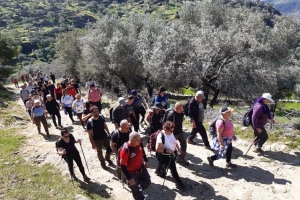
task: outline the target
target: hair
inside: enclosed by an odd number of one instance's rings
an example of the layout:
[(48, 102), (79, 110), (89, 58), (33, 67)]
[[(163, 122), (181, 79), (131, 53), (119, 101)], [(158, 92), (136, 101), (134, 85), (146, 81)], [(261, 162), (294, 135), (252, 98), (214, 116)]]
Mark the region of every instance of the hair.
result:
[(160, 87), (159, 88), (157, 95), (160, 95), (160, 93), (166, 91), (166, 89), (162, 86)]
[(50, 97), (52, 98), (51, 94), (46, 95), (47, 98)]
[(89, 78), (88, 81), (92, 81), (92, 78)]
[(61, 136), (66, 135), (64, 134), (69, 133), (68, 129), (67, 128), (63, 128), (61, 131)]
[(134, 98), (135, 97), (131, 95), (127, 97), (127, 100), (133, 100)]
[(175, 128), (175, 124), (173, 122), (169, 121), (167, 121), (163, 126), (163, 130), (167, 131), (166, 130), (168, 131)]
[(56, 83), (56, 88), (61, 87), (61, 83), (57, 82), (59, 83)]
[(100, 111), (98, 107), (93, 105), (92, 108), (92, 113), (94, 109), (98, 109), (96, 110)]
[(75, 97), (76, 99), (79, 95), (81, 98), (81, 93), (80, 95), (79, 93), (75, 95)]
[(125, 119), (120, 122), (120, 127), (121, 127), (126, 124), (129, 125), (128, 121)]
[(136, 132), (131, 132), (129, 135), (129, 140), (131, 140), (135, 137), (140, 135)]

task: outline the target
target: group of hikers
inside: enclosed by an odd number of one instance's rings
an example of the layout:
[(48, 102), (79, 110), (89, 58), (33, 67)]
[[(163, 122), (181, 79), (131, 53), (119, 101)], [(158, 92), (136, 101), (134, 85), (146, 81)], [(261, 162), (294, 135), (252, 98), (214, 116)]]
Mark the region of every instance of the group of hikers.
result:
[[(46, 117), (51, 117), (55, 127), (61, 131), (61, 136), (56, 144), (57, 150), (67, 163), (72, 179), (76, 178), (73, 168), (73, 161), (75, 161), (85, 181), (91, 180), (86, 174), (78, 151), (74, 143), (81, 144), (81, 140), (74, 137), (67, 128), (63, 128), (60, 111), (69, 116), (72, 124), (76, 124), (74, 117), (76, 115), (84, 131), (87, 131), (92, 148), (96, 150), (100, 164), (104, 170), (108, 169), (107, 164), (111, 167), (116, 167), (116, 175), (122, 182), (126, 178), (134, 199), (138, 200), (145, 199), (145, 191), (151, 184), (150, 176), (147, 170), (148, 161), (141, 138), (140, 124), (147, 124), (144, 132), (148, 137), (147, 147), (149, 151), (155, 151), (158, 162), (158, 166), (155, 171), (156, 175), (165, 178), (169, 168), (178, 188), (184, 192), (187, 188), (180, 178), (175, 163), (186, 166), (191, 165), (185, 158), (187, 151), (187, 144), (196, 145), (194, 139), (199, 132), (205, 149), (214, 152), (206, 161), (213, 167), (215, 161), (226, 156), (226, 167), (235, 169), (238, 165), (231, 163), (232, 141), (236, 139), (234, 132), (234, 126), (230, 119), (233, 110), (229, 107), (223, 107), (219, 110), (220, 115), (211, 124), (213, 137), (212, 144), (210, 144), (206, 130), (203, 124), (205, 112), (202, 101), (206, 98), (203, 91), (199, 91), (183, 105), (180, 101), (175, 104), (174, 108), (170, 108), (168, 96), (164, 87), (160, 87), (150, 108), (145, 100), (136, 90), (132, 90), (128, 96), (118, 98), (117, 105), (110, 109), (109, 118), (115, 126), (114, 130), (109, 130), (105, 116), (101, 114), (102, 106), (101, 102), (102, 92), (93, 79), (89, 78), (85, 85), (87, 96), (87, 101), (82, 99), (80, 88), (77, 81), (73, 75), (65, 76), (55, 85), (55, 74), (50, 74), (51, 80), (47, 79), (40, 71), (37, 75), (33, 74), (24, 76), (25, 80), (21, 87), (20, 96), (32, 121), (37, 127), (38, 133), (41, 134), (41, 122), (45, 130), (46, 134), (50, 138), (49, 127)], [(254, 131), (255, 154), (263, 154), (262, 147), (268, 138), (268, 133), (264, 127), (269, 119), (274, 123), (268, 104), (274, 101), (269, 93), (265, 93), (255, 101), (252, 107), (251, 125)], [(184, 116), (190, 119), (192, 130), (187, 139), (183, 130)], [(117, 163), (112, 162), (111, 153), (115, 154)], [(103, 147), (106, 151), (103, 156)]]

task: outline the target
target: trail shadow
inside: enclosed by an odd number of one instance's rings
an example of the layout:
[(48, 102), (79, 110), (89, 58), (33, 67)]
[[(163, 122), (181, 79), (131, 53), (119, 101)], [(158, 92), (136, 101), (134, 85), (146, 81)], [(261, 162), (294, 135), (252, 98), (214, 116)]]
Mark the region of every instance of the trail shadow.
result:
[(111, 198), (111, 196), (107, 191), (107, 189), (113, 190), (113, 189), (108, 187), (105, 185), (93, 180), (88, 182), (85, 182), (78, 179), (74, 180), (80, 184), (79, 187), (87, 192), (84, 195), (88, 197), (89, 199), (93, 199), (92, 194), (96, 194), (102, 197), (103, 198)]
[(273, 159), (281, 162), (285, 164), (296, 166), (300, 166), (300, 152), (295, 152), (295, 155), (287, 153), (281, 152), (265, 151), (263, 155), (265, 157)]
[[(150, 199), (154, 199), (151, 195), (151, 194), (155, 194), (158, 200), (159, 199), (167, 200), (172, 199), (177, 199), (176, 197), (178, 193), (182, 196), (192, 198), (190, 197), (201, 200), (208, 199), (229, 200), (226, 197), (217, 195), (213, 187), (207, 183), (203, 182), (204, 181), (197, 182), (191, 179), (187, 178), (181, 178), (182, 182), (186, 185), (187, 190), (186, 191), (182, 191), (174, 187), (170, 188), (169, 189), (166, 185), (162, 187), (163, 179), (162, 177), (161, 180), (161, 184), (156, 184), (152, 183), (148, 190), (146, 191), (149, 195)], [(166, 176), (166, 181), (169, 181), (175, 183), (174, 179), (169, 175)]]
[(73, 132), (74, 131), (74, 127), (72, 126), (63, 126), (63, 128), (66, 128), (69, 132)]
[(40, 134), (44, 137), (45, 140), (53, 142), (53, 141), (57, 141), (60, 137), (61, 136), (55, 135), (50, 134), (51, 137), (47, 137), (47, 135), (43, 133)]
[(235, 169), (231, 169), (216, 167), (217, 166), (212, 167), (208, 164), (204, 164), (201, 169), (196, 172), (193, 172), (195, 175), (209, 179), (214, 179), (224, 177), (237, 181), (241, 179), (243, 179), (248, 182), (258, 182), (262, 184), (272, 184), (273, 182), (279, 184), (285, 185), (287, 183), (292, 183), (291, 181), (284, 179), (279, 179), (275, 178), (274, 174), (266, 170), (260, 168), (256, 166), (251, 166), (247, 167), (243, 166), (239, 166)]
[[(191, 164), (197, 165), (202, 163), (204, 161), (202, 159), (194, 155), (187, 152), (185, 158), (186, 160), (190, 160), (191, 162)], [(202, 150), (205, 151), (205, 149)]]

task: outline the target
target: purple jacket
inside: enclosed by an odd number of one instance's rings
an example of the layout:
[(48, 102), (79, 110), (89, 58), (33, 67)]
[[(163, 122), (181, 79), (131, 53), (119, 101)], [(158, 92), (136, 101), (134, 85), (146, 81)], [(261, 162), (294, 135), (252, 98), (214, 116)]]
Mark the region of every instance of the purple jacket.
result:
[(255, 128), (253, 129), (260, 128), (266, 125), (267, 122), (269, 117), (268, 116), (266, 113), (262, 104), (256, 104), (253, 109), (252, 120), (252, 126)]

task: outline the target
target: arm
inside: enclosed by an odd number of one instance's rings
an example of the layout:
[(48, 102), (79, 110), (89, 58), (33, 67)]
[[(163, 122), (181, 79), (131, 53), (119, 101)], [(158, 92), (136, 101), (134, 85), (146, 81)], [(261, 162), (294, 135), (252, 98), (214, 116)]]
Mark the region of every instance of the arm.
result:
[(152, 115), (149, 113), (148, 113), (146, 117), (145, 121), (147, 125), (147, 126), (151, 126), (150, 121), (149, 121)]
[(112, 150), (115, 154), (116, 156), (118, 152), (117, 151), (116, 142), (115, 144), (112, 140), (110, 143), (110, 146)]
[(116, 129), (120, 128), (119, 127), (117, 121), (116, 122), (117, 116), (117, 110), (115, 109), (113, 109), (112, 114), (112, 121), (114, 124)]
[(89, 138), (90, 141), (93, 149), (97, 148), (96, 147), (96, 146), (93, 139), (92, 134), (92, 130), (88, 130)]
[(75, 107), (75, 103), (77, 102), (73, 101), (72, 105), (72, 109), (76, 108)]
[(108, 136), (110, 133), (107, 125), (104, 121), (104, 128), (106, 131)]
[(225, 148), (222, 137), (222, 134), (224, 127), (223, 121), (219, 120), (217, 120), (216, 124), (217, 138), (222, 149), (223, 149)]
[(82, 121), (87, 121), (91, 116), (92, 118), (92, 113), (87, 114), (89, 115), (83, 114), (82, 117)]
[(256, 105), (256, 107), (255, 105), (253, 109), (252, 120), (252, 125), (254, 128), (255, 129), (259, 128), (258, 125), (258, 118), (263, 112), (262, 106), (260, 105)]

